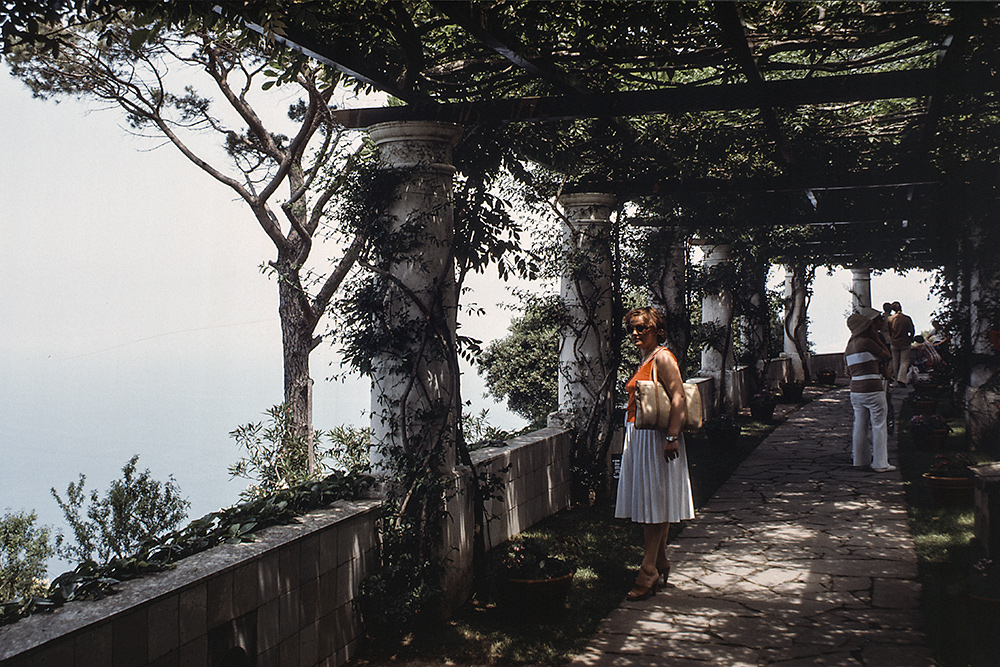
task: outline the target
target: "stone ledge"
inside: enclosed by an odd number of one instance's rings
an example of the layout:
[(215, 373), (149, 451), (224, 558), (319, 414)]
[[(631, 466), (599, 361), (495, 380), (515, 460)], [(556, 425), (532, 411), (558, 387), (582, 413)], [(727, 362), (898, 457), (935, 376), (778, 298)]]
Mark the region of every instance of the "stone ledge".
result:
[(101, 600), (70, 602), (50, 613), (36, 614), (0, 629), (0, 661), (12, 658), (50, 642), (60, 640), (81, 632), (98, 623), (110, 623), (135, 611), (141, 606), (155, 604), (170, 595), (176, 594), (256, 559), (266, 552), (294, 542), (331, 525), (377, 510), (381, 501), (365, 500), (361, 501), (338, 501), (328, 508), (315, 511), (301, 517), (296, 523), (265, 528), (258, 533), (255, 541), (231, 545), (222, 545), (178, 561), (175, 568), (124, 582), (116, 587), (118, 591)]

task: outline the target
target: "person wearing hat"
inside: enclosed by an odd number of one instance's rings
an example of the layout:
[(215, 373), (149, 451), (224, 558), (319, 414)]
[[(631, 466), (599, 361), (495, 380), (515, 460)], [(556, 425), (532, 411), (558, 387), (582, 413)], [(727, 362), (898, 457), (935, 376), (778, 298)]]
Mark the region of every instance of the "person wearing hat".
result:
[[(884, 376), (879, 370), (879, 364), (891, 358), (891, 352), (883, 343), (875, 325), (881, 314), (872, 308), (862, 308), (847, 318), (847, 325), (851, 333), (845, 352), (845, 360), (850, 380), (851, 401), (854, 413), (852, 444), (853, 466), (859, 467), (871, 466), (875, 472), (890, 472), (897, 469), (888, 463), (887, 446), (887, 402)], [(871, 435), (871, 445), (869, 449), (869, 431)]]

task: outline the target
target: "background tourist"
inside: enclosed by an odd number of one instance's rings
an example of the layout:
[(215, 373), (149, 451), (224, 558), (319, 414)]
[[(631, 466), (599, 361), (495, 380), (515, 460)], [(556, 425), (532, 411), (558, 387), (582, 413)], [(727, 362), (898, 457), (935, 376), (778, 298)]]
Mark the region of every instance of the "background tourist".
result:
[(847, 320), (847, 325), (852, 335), (845, 350), (845, 360), (851, 381), (850, 393), (854, 416), (852, 439), (852, 458), (854, 467), (865, 467), (870, 464), (875, 472), (889, 472), (897, 469), (888, 463), (887, 450), (887, 402), (884, 377), (879, 369), (880, 362), (890, 358), (891, 354), (881, 340), (876, 329), (875, 321), (879, 316), (879, 312), (869, 308), (862, 308), (860, 312), (852, 314)]
[(893, 374), (898, 386), (906, 386), (907, 375), (910, 363), (910, 351), (915, 331), (912, 319), (902, 312), (901, 304), (896, 301), (891, 304), (893, 313), (888, 322), (888, 326), (891, 348)]

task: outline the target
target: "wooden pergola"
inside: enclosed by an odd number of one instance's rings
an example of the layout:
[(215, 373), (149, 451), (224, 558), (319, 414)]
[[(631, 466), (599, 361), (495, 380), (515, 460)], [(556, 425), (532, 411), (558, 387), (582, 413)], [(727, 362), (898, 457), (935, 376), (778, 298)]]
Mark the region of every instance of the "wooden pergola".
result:
[[(435, 120), (464, 125), (511, 124), (522, 155), (568, 173), (567, 191), (591, 188), (685, 212), (675, 221), (696, 228), (699, 215), (739, 203), (743, 226), (810, 225), (817, 228), (813, 239), (800, 250), (834, 264), (898, 262), (902, 252), (911, 265), (932, 268), (946, 262), (939, 236), (942, 224), (951, 227), (955, 198), (975, 199), (979, 207), (996, 203), (990, 159), (976, 166), (954, 143), (954, 124), (969, 116), (993, 117), (1000, 85), (996, 50), (1000, 12), (994, 3), (864, 3), (611, 2), (581, 3), (431, 1), (370, 4), (309, 3), (285, 17), (283, 34), (271, 36), (353, 79), (358, 85), (384, 91), (405, 105), (336, 111), (340, 123), (359, 128), (386, 121)], [(696, 132), (703, 141), (717, 127), (720, 142), (732, 136), (738, 144), (718, 153), (716, 164), (682, 140), (686, 132)], [(557, 138), (573, 127), (583, 139), (576, 143)], [(598, 141), (607, 151), (599, 159), (586, 141)], [(871, 252), (873, 243), (890, 251), (881, 257)]]

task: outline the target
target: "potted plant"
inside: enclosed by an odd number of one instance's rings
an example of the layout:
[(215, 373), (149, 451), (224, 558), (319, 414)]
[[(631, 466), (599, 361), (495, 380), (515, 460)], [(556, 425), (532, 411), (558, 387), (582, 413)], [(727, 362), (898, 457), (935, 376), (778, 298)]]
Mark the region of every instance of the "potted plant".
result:
[(725, 414), (716, 417), (705, 423), (702, 430), (705, 434), (710, 444), (721, 446), (725, 446), (735, 444), (739, 437), (740, 433), (740, 428), (731, 415)]
[(973, 496), (973, 483), (969, 468), (974, 462), (968, 455), (960, 453), (938, 454), (927, 471), (922, 476), (929, 493), (933, 502), (941, 506), (956, 507), (967, 506), (971, 504)]
[(769, 390), (765, 389), (751, 396), (749, 403), (749, 408), (752, 417), (757, 420), (766, 422), (771, 420), (776, 406), (776, 400)]
[(995, 627), (996, 620), (1000, 614), (1000, 566), (992, 559), (984, 557), (974, 561), (969, 575), (967, 596), (975, 613), (974, 616), (985, 619), (991, 627)]
[(567, 596), (572, 584), (575, 568), (570, 562), (559, 556), (553, 555), (542, 540), (530, 538), (519, 538), (511, 541), (501, 560), (499, 578), (501, 601), (516, 612), (535, 618), (553, 615), (564, 609)]
[(911, 398), (912, 411), (916, 415), (932, 415), (937, 411), (938, 403), (937, 398), (924, 395), (915, 392)]
[(914, 414), (910, 420), (910, 430), (915, 444), (922, 445), (930, 445), (938, 448), (942, 448), (951, 429), (943, 417), (935, 414)]
[(782, 397), (784, 401), (790, 403), (801, 402), (805, 383), (800, 381), (780, 381), (779, 383), (782, 393)]
[(936, 399), (940, 394), (943, 385), (935, 378), (922, 378), (917, 381), (913, 388), (915, 398), (919, 397), (923, 399)]

